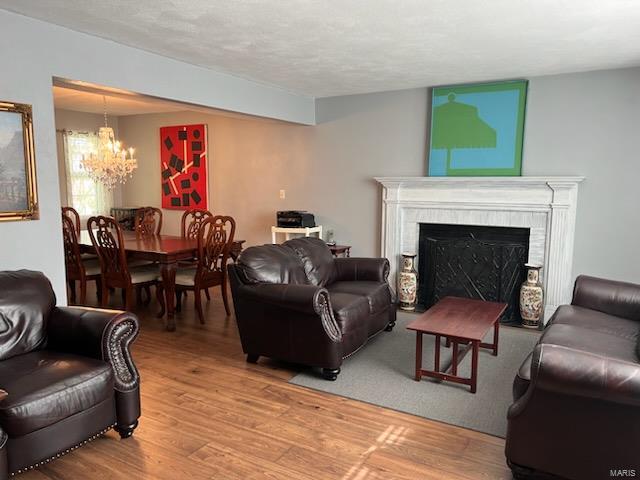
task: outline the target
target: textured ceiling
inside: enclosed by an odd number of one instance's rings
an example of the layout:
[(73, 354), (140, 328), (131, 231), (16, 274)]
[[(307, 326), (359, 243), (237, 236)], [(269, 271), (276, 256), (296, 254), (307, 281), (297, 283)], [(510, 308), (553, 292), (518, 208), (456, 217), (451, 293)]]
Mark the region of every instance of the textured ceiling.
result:
[(0, 0), (2, 8), (160, 54), (280, 87), (290, 91), (318, 97), (484, 80), (520, 77), (640, 65), (640, 0), (228, 0)]
[(79, 81), (73, 81), (55, 78), (53, 87), (54, 107), (62, 109), (81, 112), (103, 114), (106, 100), (106, 108), (108, 116), (121, 116), (160, 113), (193, 112), (242, 119), (259, 119), (263, 122), (276, 123), (283, 122), (275, 119), (254, 116), (240, 113), (169, 100), (131, 92), (125, 90)]
[(56, 108), (84, 112), (101, 114), (105, 111), (103, 97), (106, 97), (106, 105), (107, 113), (111, 116), (116, 116), (183, 111), (189, 109), (185, 105), (174, 102), (148, 98), (143, 96), (121, 95), (116, 96), (107, 92), (99, 93), (53, 86), (54, 104)]

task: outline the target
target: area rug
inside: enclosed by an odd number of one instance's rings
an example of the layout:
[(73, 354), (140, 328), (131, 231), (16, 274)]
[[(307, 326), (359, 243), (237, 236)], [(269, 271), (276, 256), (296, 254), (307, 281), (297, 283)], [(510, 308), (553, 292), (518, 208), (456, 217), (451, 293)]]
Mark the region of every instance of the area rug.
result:
[[(468, 386), (424, 378), (419, 382), (414, 381), (415, 355), (415, 333), (405, 329), (408, 322), (416, 318), (415, 314), (400, 312), (395, 329), (391, 332), (382, 332), (374, 338), (363, 348), (344, 362), (337, 380), (333, 382), (320, 378), (319, 373), (310, 370), (302, 372), (291, 379), (291, 383), (443, 422), (505, 438), (507, 426), (507, 410), (512, 402), (512, 381), (523, 360), (531, 352), (539, 337), (539, 332), (515, 327), (500, 328), (499, 354), (496, 358), (488, 351), (480, 348), (477, 393), (471, 394)], [(423, 364), (425, 368), (433, 368), (434, 336), (423, 335)], [(458, 371), (463, 376), (470, 377), (471, 357), (470, 353), (463, 359)], [(443, 344), (441, 351), (441, 367), (447, 367), (451, 360), (451, 349), (446, 349)], [(491, 341), (492, 330), (485, 341)]]

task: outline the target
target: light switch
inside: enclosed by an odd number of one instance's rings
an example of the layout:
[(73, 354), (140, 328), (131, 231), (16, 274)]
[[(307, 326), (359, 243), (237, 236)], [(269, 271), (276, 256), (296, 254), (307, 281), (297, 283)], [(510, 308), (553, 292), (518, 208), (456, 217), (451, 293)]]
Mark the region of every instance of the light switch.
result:
[(286, 193), (284, 189), (282, 189), (279, 191), (279, 195), (280, 199), (285, 199), (286, 197)]

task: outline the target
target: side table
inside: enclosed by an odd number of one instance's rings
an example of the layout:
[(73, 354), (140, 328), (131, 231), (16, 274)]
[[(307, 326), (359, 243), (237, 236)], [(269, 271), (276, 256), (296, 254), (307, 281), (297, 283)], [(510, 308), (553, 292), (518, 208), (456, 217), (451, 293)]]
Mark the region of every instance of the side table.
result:
[(330, 250), (334, 257), (344, 256), (345, 257), (350, 257), (350, 253), (351, 245), (328, 245), (329, 250)]
[(308, 237), (312, 234), (317, 234), (318, 238), (322, 238), (322, 226), (293, 228), (289, 227), (283, 227), (271, 226), (272, 239), (272, 243), (275, 244), (277, 243), (277, 234), (280, 233), (285, 235), (285, 240), (289, 240), (291, 238), (291, 234), (302, 234), (306, 237)]

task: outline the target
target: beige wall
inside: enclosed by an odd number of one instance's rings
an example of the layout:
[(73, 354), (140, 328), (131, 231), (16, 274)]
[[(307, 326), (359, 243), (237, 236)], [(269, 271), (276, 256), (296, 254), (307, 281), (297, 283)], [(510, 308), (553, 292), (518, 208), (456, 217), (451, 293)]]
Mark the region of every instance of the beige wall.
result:
[[(163, 126), (202, 123), (208, 124), (209, 209), (215, 213), (232, 215), (238, 223), (237, 237), (244, 239), (251, 244), (268, 242), (270, 238), (270, 227), (274, 221), (276, 209), (309, 208), (305, 191), (310, 165), (309, 151), (311, 128), (281, 122), (262, 120), (251, 120), (189, 112), (124, 116), (118, 118), (122, 141), (135, 147), (139, 166), (132, 179), (123, 188), (123, 202), (124, 206), (161, 205), (160, 172), (160, 149), (159, 128)], [(179, 234), (182, 210), (164, 210), (164, 233)], [(279, 189), (286, 189), (286, 200), (279, 199)]]
[[(160, 205), (159, 128), (163, 126), (206, 122), (208, 128), (210, 211), (233, 215), (238, 224), (237, 236), (247, 240), (248, 245), (271, 242), (270, 227), (274, 224), (276, 210), (301, 209), (315, 213), (317, 223), (335, 231), (335, 240), (353, 245), (352, 255), (376, 255), (379, 250), (379, 190), (372, 177), (376, 175), (423, 175), (425, 171), (425, 156), (427, 97), (426, 88), (385, 94), (356, 96), (342, 109), (342, 99), (322, 103), (328, 106), (317, 113), (324, 116), (325, 124), (310, 127), (260, 119), (243, 119), (189, 112), (130, 116), (119, 116), (120, 137), (126, 144), (135, 146), (139, 163), (138, 170), (124, 188), (123, 201), (127, 206)], [(178, 234), (182, 211), (164, 210), (165, 232)], [(286, 190), (286, 200), (279, 199), (280, 189)]]

